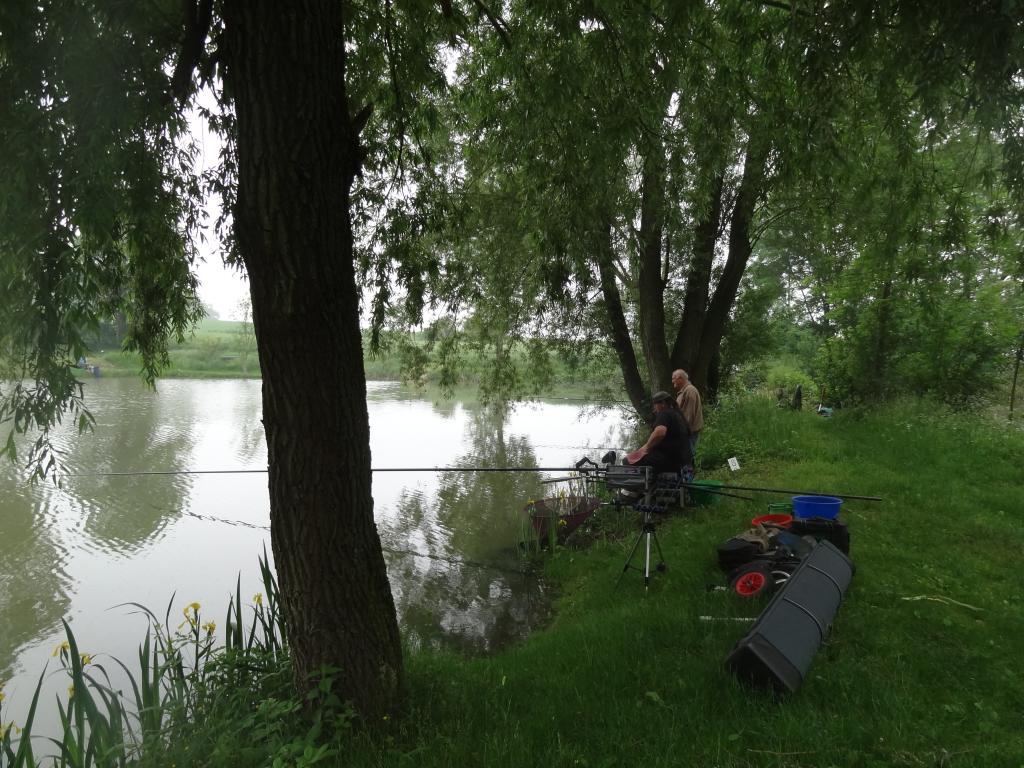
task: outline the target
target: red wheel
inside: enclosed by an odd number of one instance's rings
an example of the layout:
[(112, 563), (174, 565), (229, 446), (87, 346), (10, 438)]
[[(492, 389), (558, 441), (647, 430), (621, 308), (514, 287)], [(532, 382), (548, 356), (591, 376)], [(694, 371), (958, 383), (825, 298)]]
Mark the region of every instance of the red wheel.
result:
[(730, 589), (743, 598), (752, 598), (770, 593), (776, 585), (770, 570), (765, 564), (753, 563), (741, 567), (735, 572), (730, 581)]

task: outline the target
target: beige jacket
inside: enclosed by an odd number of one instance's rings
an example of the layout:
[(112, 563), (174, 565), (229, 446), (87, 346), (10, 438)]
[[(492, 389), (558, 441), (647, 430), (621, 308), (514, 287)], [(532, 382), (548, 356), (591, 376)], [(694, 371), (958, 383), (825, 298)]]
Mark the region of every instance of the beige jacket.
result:
[(683, 418), (691, 433), (699, 433), (703, 427), (703, 418), (701, 400), (698, 390), (692, 383), (688, 383), (680, 392), (677, 397), (677, 402)]

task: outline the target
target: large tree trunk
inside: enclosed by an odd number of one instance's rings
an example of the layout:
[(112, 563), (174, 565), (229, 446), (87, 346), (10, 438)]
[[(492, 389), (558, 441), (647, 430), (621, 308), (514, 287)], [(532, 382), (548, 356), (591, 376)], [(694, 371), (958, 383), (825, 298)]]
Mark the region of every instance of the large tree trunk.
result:
[(402, 694), (402, 661), (395, 610), (373, 514), (368, 422), (349, 207), (349, 189), (359, 165), (358, 133), (346, 104), (343, 2), (332, 0), (281, 3), (270, 0), (228, 0), (224, 5), (227, 86), (237, 114), (238, 193), (233, 217), (238, 245), (250, 279), (254, 328), (263, 372), (263, 417), (268, 446), (271, 536), (297, 685), (302, 692), (325, 665), (336, 668), (341, 694), (368, 718), (394, 711)]
[(706, 212), (699, 218), (694, 229), (694, 245), (687, 276), (683, 312), (672, 349), (672, 369), (680, 368), (690, 372), (696, 359), (708, 306), (712, 268), (721, 219), (724, 184), (724, 174), (719, 172), (712, 184), (711, 195)]
[(639, 243), (639, 265), (637, 285), (639, 330), (650, 382), (652, 389), (671, 389), (671, 368), (665, 332), (665, 314), (664, 299), (665, 281), (662, 275), (662, 244), (664, 225), (664, 189), (665, 179), (663, 150), (659, 141), (652, 141), (645, 153), (641, 183), (641, 217)]
[(611, 238), (611, 224), (606, 222), (595, 236), (594, 251), (598, 268), (610, 339), (617, 355), (626, 390), (635, 411), (642, 418), (651, 421), (649, 396), (646, 392), (638, 367), (636, 357), (616, 280), (614, 264), (615, 256)]
[(700, 342), (690, 378), (697, 388), (703, 391), (707, 390), (712, 362), (719, 349), (729, 315), (735, 301), (741, 279), (752, 251), (751, 228), (755, 207), (761, 192), (768, 147), (751, 137), (747, 149), (743, 172), (733, 208), (730, 223), (728, 256), (714, 294), (711, 299), (705, 319)]
[(1009, 412), (1008, 419), (1012, 422), (1014, 415), (1014, 410), (1017, 386), (1018, 376), (1022, 361), (1024, 361), (1024, 331), (1022, 331), (1015, 358), (1011, 389), (1009, 403)]

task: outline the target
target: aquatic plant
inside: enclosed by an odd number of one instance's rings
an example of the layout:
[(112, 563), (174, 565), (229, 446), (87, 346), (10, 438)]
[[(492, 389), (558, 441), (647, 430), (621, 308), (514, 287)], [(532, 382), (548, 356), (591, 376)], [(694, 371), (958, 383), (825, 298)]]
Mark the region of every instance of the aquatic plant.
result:
[[(240, 576), (228, 607), (222, 644), (217, 645), (216, 622), (203, 620), (200, 603), (191, 602), (182, 609), (183, 620), (172, 629), (172, 596), (162, 620), (148, 608), (137, 603), (127, 603), (147, 617), (148, 627), (138, 651), (138, 666), (134, 671), (119, 659), (110, 658), (128, 679), (128, 697), (115, 685), (101, 657), (81, 651), (71, 627), (64, 621), (65, 638), (53, 651), (61, 667), (50, 674), (66, 674), (69, 681), (66, 700), (57, 700), (61, 730), (58, 736), (45, 739), (54, 745), (53, 765), (63, 768), (89, 768), (115, 765), (146, 764), (167, 751), (174, 733), (185, 725), (201, 721), (218, 703), (214, 700), (228, 689), (255, 702), (253, 684), (288, 668), (287, 641), (278, 605), (277, 585), (265, 551), (258, 561), (265, 592), (255, 595), (248, 622), (244, 620)], [(42, 671), (24, 725), (3, 722), (3, 696), (0, 690), (0, 768), (31, 768), (37, 765), (32, 732), (37, 706), (48, 671)]]

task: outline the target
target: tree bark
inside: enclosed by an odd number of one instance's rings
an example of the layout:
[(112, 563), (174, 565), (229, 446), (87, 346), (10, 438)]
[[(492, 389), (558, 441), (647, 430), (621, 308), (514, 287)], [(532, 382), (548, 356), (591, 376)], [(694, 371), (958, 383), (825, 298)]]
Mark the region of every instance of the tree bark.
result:
[(877, 327), (871, 368), (873, 374), (869, 377), (871, 392), (876, 401), (884, 400), (886, 392), (886, 381), (888, 357), (890, 344), (889, 340), (892, 315), (892, 303), (893, 287), (892, 266), (890, 258), (889, 266), (878, 303), (877, 310)]
[(734, 304), (742, 276), (752, 251), (751, 228), (755, 206), (761, 191), (768, 146), (760, 142), (757, 136), (752, 136), (748, 143), (742, 176), (731, 215), (729, 237), (729, 252), (722, 274), (708, 308), (695, 361), (689, 378), (701, 390), (707, 390), (713, 358), (717, 354), (730, 312)]
[(646, 147), (641, 182), (641, 218), (639, 242), (638, 299), (638, 316), (642, 346), (652, 389), (671, 389), (670, 359), (666, 342), (664, 297), (665, 281), (662, 275), (662, 244), (664, 225), (664, 159), (661, 144), (659, 140)]
[(254, 329), (263, 373), (263, 419), (267, 437), (272, 542), (297, 687), (304, 692), (325, 667), (334, 668), (340, 695), (370, 720), (396, 710), (402, 695), (403, 667), (395, 609), (373, 515), (368, 420), (349, 207), (350, 186), (359, 167), (358, 129), (351, 118), (345, 91), (344, 3), (332, 0), (281, 3), (268, 0), (229, 0), (224, 3), (226, 83), (237, 113), (238, 190), (234, 213), (235, 234), (250, 280)]
[(599, 273), (601, 287), (608, 324), (609, 335), (619, 361), (627, 394), (634, 409), (640, 417), (650, 421), (650, 401), (639, 370), (615, 275), (614, 262), (614, 250), (611, 240), (611, 223), (605, 223), (595, 237), (594, 251)]
[(694, 248), (687, 276), (683, 312), (673, 345), (671, 359), (673, 369), (684, 369), (689, 373), (696, 358), (707, 312), (712, 268), (721, 220), (724, 185), (724, 173), (719, 173), (713, 183), (707, 213), (696, 223)]
[(1015, 359), (1009, 403), (1009, 411), (1008, 420), (1013, 421), (1018, 376), (1021, 364), (1024, 359), (1024, 331), (1020, 336), (1020, 340), (1016, 354)]

